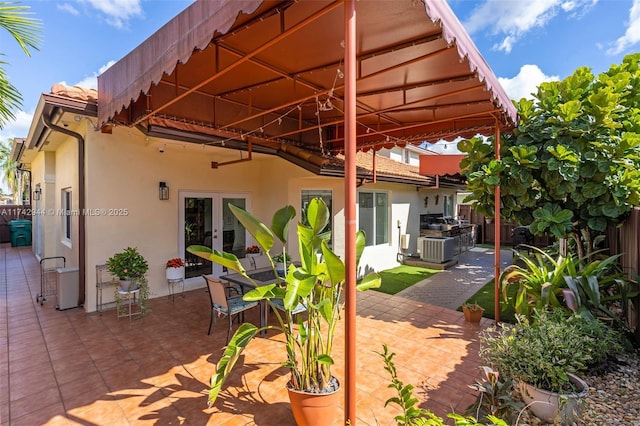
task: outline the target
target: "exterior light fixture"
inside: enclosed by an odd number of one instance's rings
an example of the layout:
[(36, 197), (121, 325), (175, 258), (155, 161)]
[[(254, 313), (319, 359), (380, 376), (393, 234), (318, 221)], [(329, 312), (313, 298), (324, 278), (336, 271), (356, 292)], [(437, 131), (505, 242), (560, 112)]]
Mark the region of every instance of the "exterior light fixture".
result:
[(165, 184), (167, 183), (163, 181), (159, 182), (159, 199), (162, 200), (169, 200), (169, 187)]
[(33, 200), (35, 201), (39, 201), (41, 198), (41, 193), (42, 191), (40, 185), (38, 184), (35, 189), (33, 195)]

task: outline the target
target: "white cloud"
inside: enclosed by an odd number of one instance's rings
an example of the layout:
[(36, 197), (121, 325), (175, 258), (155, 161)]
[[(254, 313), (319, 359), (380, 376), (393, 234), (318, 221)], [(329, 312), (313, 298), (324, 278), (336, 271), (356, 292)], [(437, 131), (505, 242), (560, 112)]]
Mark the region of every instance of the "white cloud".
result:
[(13, 121), (7, 124), (4, 128), (0, 130), (0, 140), (12, 139), (16, 137), (20, 138), (24, 138), (28, 136), (29, 128), (33, 119), (33, 112), (29, 113), (21, 110), (15, 113), (16, 119)]
[(616, 40), (612, 47), (607, 50), (607, 53), (613, 55), (621, 53), (640, 42), (640, 0), (634, 0), (629, 13), (629, 22), (625, 34)]
[(475, 9), (470, 17), (464, 22), (464, 26), (470, 34), (487, 28), (492, 35), (503, 35), (504, 39), (493, 46), (494, 49), (509, 53), (513, 47), (525, 34), (534, 29), (543, 27), (560, 12), (568, 13), (572, 17), (578, 17), (587, 12), (598, 0), (575, 0), (571, 1), (555, 0), (517, 1), (493, 0), (487, 0)]
[[(93, 75), (87, 77), (76, 83), (72, 86), (78, 86), (83, 88), (92, 89), (97, 89), (97, 76), (101, 74), (113, 65), (117, 61), (111, 60), (106, 64), (100, 67), (98, 71), (93, 73)], [(66, 82), (62, 82), (62, 83), (66, 85)]]
[(498, 78), (501, 85), (505, 90), (511, 99), (516, 100), (523, 98), (533, 99), (532, 93), (537, 93), (537, 88), (542, 82), (559, 80), (559, 76), (546, 76), (537, 65), (523, 65), (521, 68), (519, 73), (513, 78)]
[(61, 4), (57, 4), (57, 9), (63, 11), (70, 13), (70, 14), (75, 16), (79, 15), (80, 12), (70, 4), (68, 3), (63, 3)]
[(111, 25), (117, 28), (121, 28), (126, 27), (128, 20), (133, 17), (142, 15), (142, 9), (140, 0), (112, 0), (108, 1), (100, 0), (79, 0), (83, 3), (88, 4), (106, 16), (106, 22)]

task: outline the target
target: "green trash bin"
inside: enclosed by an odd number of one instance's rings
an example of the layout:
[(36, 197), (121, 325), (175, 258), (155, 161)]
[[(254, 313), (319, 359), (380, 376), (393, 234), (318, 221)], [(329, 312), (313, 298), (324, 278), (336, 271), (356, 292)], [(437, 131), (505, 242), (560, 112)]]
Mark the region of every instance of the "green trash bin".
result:
[(31, 245), (32, 233), (32, 222), (29, 220), (21, 219), (17, 219), (9, 222), (10, 233), (11, 235), (11, 247), (27, 246)]

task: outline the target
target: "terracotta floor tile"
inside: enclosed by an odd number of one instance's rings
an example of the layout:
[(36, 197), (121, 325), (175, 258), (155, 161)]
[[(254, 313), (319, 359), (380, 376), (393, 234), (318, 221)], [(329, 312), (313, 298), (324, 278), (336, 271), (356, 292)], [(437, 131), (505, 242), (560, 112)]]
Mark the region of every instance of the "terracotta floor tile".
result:
[(117, 425), (128, 425), (129, 423), (125, 414), (115, 402), (111, 401), (96, 401), (96, 402), (87, 407), (81, 407), (68, 410), (68, 417), (77, 422), (84, 422), (84, 424)]
[(67, 409), (87, 406), (99, 401), (109, 401), (113, 400), (106, 385), (104, 383), (102, 377), (98, 374), (92, 374), (68, 383), (60, 385), (60, 389), (65, 405)]
[(63, 405), (59, 402), (50, 405), (42, 406), (34, 402), (32, 409), (27, 413), (19, 417), (13, 417), (13, 413), (12, 415), (10, 424), (13, 426), (23, 426), (46, 425), (67, 425), (68, 421), (66, 418)]
[(18, 418), (27, 414), (33, 411), (34, 405), (44, 407), (62, 402), (60, 393), (57, 387), (52, 387), (45, 389), (39, 389), (35, 386), (31, 395), (10, 402), (11, 410), (11, 414), (12, 418)]
[(52, 388), (57, 387), (57, 383), (51, 370), (31, 370), (29, 371), (24, 371), (16, 374), (10, 375), (10, 391), (9, 389), (10, 400), (14, 401), (34, 394), (34, 389), (43, 391)]
[[(206, 334), (209, 321), (208, 295), (203, 289), (187, 292), (186, 297), (174, 300), (159, 298), (150, 300), (151, 312), (146, 317), (132, 321), (117, 319), (113, 310), (98, 314), (87, 314), (80, 308), (56, 312), (52, 297), (42, 307), (34, 301), (40, 290), (40, 267), (28, 248), (8, 248), (0, 246), (0, 292), (7, 295), (0, 298), (0, 335), (8, 344), (0, 348), (0, 423), (23, 424), (162, 424), (177, 423), (223, 425), (256, 424), (261, 425), (294, 425), (285, 386), (290, 374), (280, 364), (283, 360), (282, 336), (275, 331), (254, 340), (245, 352), (214, 407), (208, 408), (206, 403), (210, 377), (221, 354), (226, 336), (226, 323), (223, 318), (214, 325), (211, 335)], [(459, 408), (475, 397), (466, 387), (476, 376), (479, 367), (477, 332), (490, 322), (475, 326), (465, 324), (460, 313), (393, 296), (370, 292), (358, 294), (356, 390), (358, 425), (390, 425), (397, 410), (384, 407), (384, 401), (394, 393), (387, 386), (390, 380), (380, 357), (374, 354), (385, 342), (396, 353), (396, 368), (401, 379), (413, 382), (423, 406), (434, 407), (445, 415), (455, 403)], [(339, 325), (336, 335), (334, 374), (344, 382), (344, 331)], [(35, 380), (40, 380), (37, 385), (49, 407), (28, 404)], [(3, 401), (14, 406), (20, 423), (8, 420), (8, 409), (3, 409)], [(247, 315), (247, 320), (258, 323), (257, 315)], [(62, 395), (63, 405), (56, 401), (56, 392)], [(341, 407), (336, 425), (342, 423)], [(276, 323), (272, 312), (268, 322)], [(11, 266), (1, 274), (3, 265)]]
[(13, 357), (10, 359), (9, 372), (13, 374), (26, 370), (32, 369), (36, 369), (40, 370), (43, 368), (51, 368), (51, 362), (47, 352), (36, 352), (31, 354), (31, 356), (26, 357), (22, 357), (15, 359)]

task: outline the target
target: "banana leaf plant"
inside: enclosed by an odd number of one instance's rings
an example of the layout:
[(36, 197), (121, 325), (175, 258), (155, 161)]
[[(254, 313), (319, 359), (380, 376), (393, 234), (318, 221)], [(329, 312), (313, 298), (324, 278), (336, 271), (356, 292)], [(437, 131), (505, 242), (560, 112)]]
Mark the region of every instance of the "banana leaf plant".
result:
[[(560, 256), (555, 259), (543, 250), (533, 246), (522, 245), (526, 248), (532, 250), (532, 254), (518, 253), (517, 258), (518, 262), (508, 266), (504, 269), (499, 278), (503, 299), (507, 303), (512, 303), (517, 313), (529, 317), (534, 309), (540, 310), (548, 306), (555, 308), (562, 308), (561, 302), (562, 290), (566, 285), (564, 277), (570, 262), (567, 258)], [(509, 301), (509, 288), (514, 285), (519, 286), (513, 300)]]
[[(245, 301), (266, 301), (273, 309), (278, 324), (261, 327), (248, 323), (241, 324), (230, 340), (217, 364), (216, 373), (212, 376), (209, 397), (209, 405), (213, 404), (244, 349), (262, 330), (273, 329), (283, 332), (286, 358), (282, 365), (291, 370), (290, 385), (292, 389), (311, 392), (322, 392), (331, 389), (332, 383), (331, 366), (334, 362), (331, 355), (334, 335), (343, 307), (342, 292), (345, 282), (345, 264), (330, 248), (328, 244), (330, 233), (324, 231), (330, 219), (329, 209), (321, 198), (313, 198), (306, 209), (307, 225), (301, 223), (297, 225), (298, 248), (300, 260), (299, 265), (290, 264), (285, 276), (273, 284), (256, 287), (242, 296)], [(251, 235), (268, 258), (277, 277), (272, 252), (276, 237), (285, 245), (289, 226), (296, 214), (295, 209), (290, 205), (280, 209), (274, 214), (270, 228), (241, 208), (229, 204), (229, 209)], [(247, 279), (253, 282), (234, 254), (222, 252), (202, 246), (189, 246), (187, 251), (240, 273)], [(358, 282), (357, 289), (362, 291), (380, 286), (380, 276), (373, 271)], [(365, 234), (360, 230), (356, 235), (356, 261), (358, 264), (365, 245)], [(295, 316), (292, 311), (301, 304), (306, 310), (306, 314)], [(277, 309), (276, 303), (285, 310)]]

